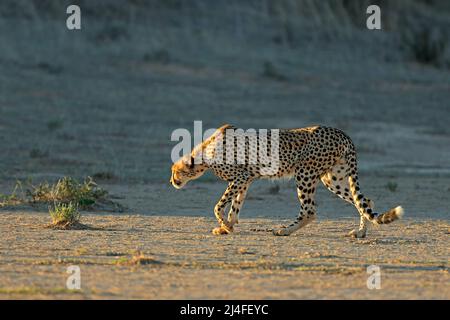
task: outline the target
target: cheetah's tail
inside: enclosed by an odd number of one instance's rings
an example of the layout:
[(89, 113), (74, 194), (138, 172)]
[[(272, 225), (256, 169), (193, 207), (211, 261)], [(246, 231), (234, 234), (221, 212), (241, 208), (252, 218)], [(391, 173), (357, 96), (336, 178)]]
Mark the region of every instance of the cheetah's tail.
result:
[(377, 216), (373, 221), (375, 224), (388, 224), (394, 221), (399, 219), (403, 216), (404, 212), (403, 208), (401, 206), (397, 206), (397, 207), (390, 210), (382, 214)]

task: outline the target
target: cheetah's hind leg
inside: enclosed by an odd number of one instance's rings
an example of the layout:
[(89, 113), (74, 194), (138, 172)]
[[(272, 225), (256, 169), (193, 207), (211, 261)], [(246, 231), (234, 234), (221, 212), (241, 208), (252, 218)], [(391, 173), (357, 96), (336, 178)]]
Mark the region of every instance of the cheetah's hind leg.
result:
[[(345, 160), (346, 159), (342, 159), (321, 177), (321, 181), (327, 188), (330, 191), (336, 195), (340, 198), (353, 205), (355, 205), (348, 178), (348, 174), (352, 171)], [(349, 232), (346, 236), (358, 238), (363, 238), (366, 236), (368, 223), (369, 222), (365, 216), (361, 214), (359, 229), (354, 229)], [(374, 203), (369, 198), (365, 198), (366, 203), (368, 203), (369, 208), (373, 209)]]

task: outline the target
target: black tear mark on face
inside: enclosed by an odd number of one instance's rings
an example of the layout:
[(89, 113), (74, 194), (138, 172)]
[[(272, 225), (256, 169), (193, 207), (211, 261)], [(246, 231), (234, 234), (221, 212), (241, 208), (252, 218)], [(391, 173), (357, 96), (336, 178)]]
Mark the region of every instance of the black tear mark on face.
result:
[(194, 167), (194, 158), (195, 157), (191, 156), (189, 166), (190, 169), (193, 169)]

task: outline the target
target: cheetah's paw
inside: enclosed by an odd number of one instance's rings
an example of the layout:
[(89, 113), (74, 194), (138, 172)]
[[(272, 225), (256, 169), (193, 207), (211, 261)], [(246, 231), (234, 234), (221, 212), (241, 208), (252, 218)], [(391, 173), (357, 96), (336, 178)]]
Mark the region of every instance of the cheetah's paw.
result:
[(359, 238), (365, 238), (366, 236), (366, 230), (357, 230), (355, 229), (351, 231), (347, 234), (348, 237)]
[(221, 226), (213, 229), (212, 232), (215, 235), (222, 235), (231, 233), (233, 230), (225, 226)]
[(288, 229), (290, 228), (285, 227), (281, 227), (281, 228), (276, 229), (272, 229), (274, 230), (272, 231), (275, 236), (289, 236), (292, 232)]

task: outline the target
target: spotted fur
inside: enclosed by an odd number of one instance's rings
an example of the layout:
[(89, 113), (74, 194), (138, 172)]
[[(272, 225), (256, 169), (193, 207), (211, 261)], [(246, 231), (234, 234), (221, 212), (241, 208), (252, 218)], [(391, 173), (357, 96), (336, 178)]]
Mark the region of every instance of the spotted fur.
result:
[[(352, 230), (348, 235), (361, 238), (366, 236), (367, 222), (375, 224), (387, 224), (400, 218), (404, 211), (400, 206), (381, 214), (374, 212), (374, 203), (361, 192), (358, 180), (357, 163), (355, 147), (351, 140), (345, 133), (338, 129), (321, 126), (293, 129), (280, 129), (279, 134), (279, 166), (277, 171), (270, 174), (263, 174), (261, 169), (266, 165), (258, 163), (252, 164), (248, 162), (250, 152), (255, 152), (247, 142), (243, 147), (235, 143), (232, 147), (235, 155), (245, 153), (245, 164), (230, 164), (195, 160), (201, 158), (205, 160), (211, 159), (219, 148), (223, 148), (227, 133), (227, 129), (236, 129), (232, 126), (225, 125), (220, 128), (207, 140), (194, 148), (190, 154), (185, 156), (173, 164), (171, 182), (174, 187), (181, 188), (189, 181), (199, 178), (205, 171), (210, 170), (218, 177), (228, 182), (228, 187), (214, 208), (214, 213), (220, 225), (213, 230), (213, 234), (226, 234), (232, 232), (236, 223), (249, 187), (254, 180), (266, 178), (273, 179), (291, 177), (295, 179), (299, 201), (301, 205), (300, 213), (291, 224), (273, 231), (274, 235), (284, 236), (289, 235), (313, 221), (316, 216), (315, 194), (319, 180), (332, 192), (344, 200), (354, 205), (360, 215), (360, 224), (359, 229)], [(229, 207), (228, 217), (223, 216), (227, 207)], [(270, 151), (270, 140), (267, 147)], [(257, 149), (261, 147), (258, 142)]]

